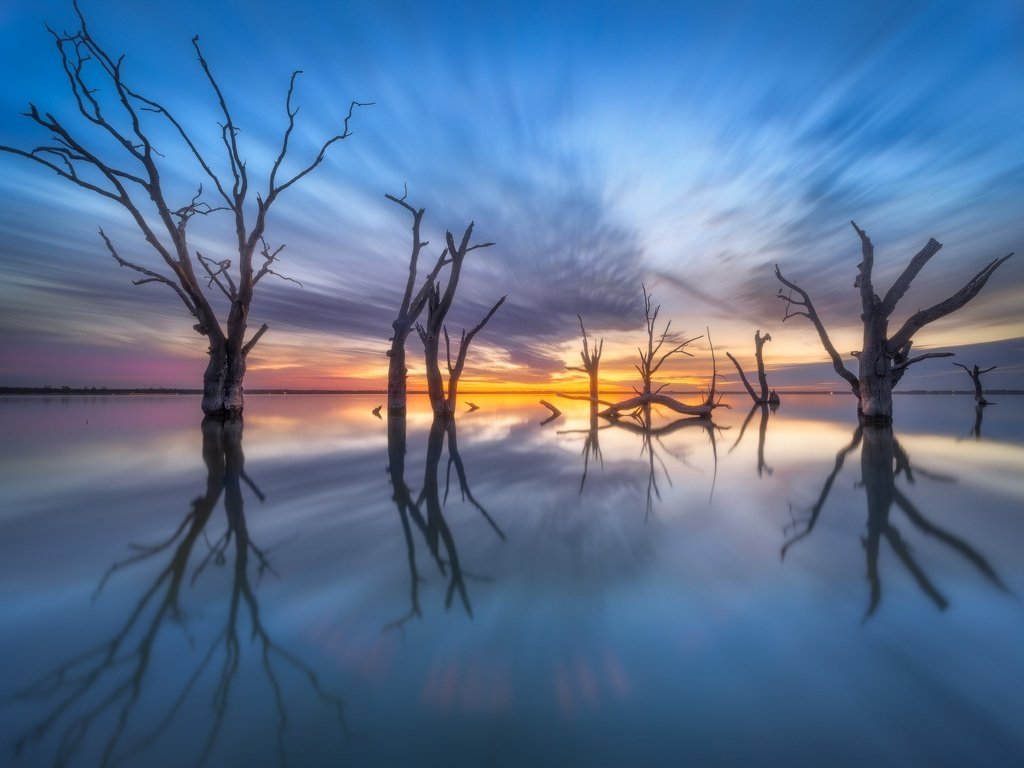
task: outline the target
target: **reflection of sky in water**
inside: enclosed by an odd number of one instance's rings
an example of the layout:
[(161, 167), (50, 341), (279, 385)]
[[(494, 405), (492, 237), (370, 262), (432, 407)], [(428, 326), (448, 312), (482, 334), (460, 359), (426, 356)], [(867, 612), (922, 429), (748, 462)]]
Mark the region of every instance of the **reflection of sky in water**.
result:
[[(450, 563), (442, 575), (420, 531), (411, 524), (420, 616), (410, 615), (413, 583), (402, 526), (389, 481), (386, 424), (370, 415), (378, 398), (252, 397), (244, 436), (245, 470), (267, 500), (242, 483), (247, 532), (275, 569), (261, 576), (254, 551), (246, 571), (266, 635), (315, 674), (323, 691), (342, 697), (350, 734), (344, 736), (302, 669), (275, 655), (273, 668), (288, 715), (285, 742), (292, 764), (440, 764), (453, 765), (755, 763), (779, 759), (811, 764), (1007, 764), (1024, 751), (1015, 715), (1024, 706), (1020, 545), (1024, 541), (1023, 404), (1009, 397), (987, 413), (976, 441), (973, 404), (966, 398), (901, 398), (896, 435), (914, 470), (914, 482), (895, 481), (933, 528), (930, 536), (893, 505), (889, 517), (921, 573), (905, 568), (887, 539), (879, 548), (880, 605), (862, 622), (869, 600), (864, 544), (868, 515), (859, 448), (847, 454), (814, 529), (780, 556), (783, 543), (800, 529), (855, 430), (850, 398), (790, 398), (767, 421), (759, 475), (759, 411), (744, 428), (746, 403), (718, 413), (714, 449), (707, 429), (687, 426), (653, 441), (658, 498), (645, 510), (651, 466), (640, 436), (615, 427), (602, 428), (580, 492), (588, 418), (585, 403), (558, 401), (566, 416), (541, 428), (547, 413), (533, 398), (478, 398), (481, 410), (458, 418), (458, 443), (470, 490), (505, 536), (504, 540), (461, 492), (454, 466), (443, 514), (459, 558), (472, 618), (455, 595), (445, 609)], [(109, 641), (170, 560), (170, 551), (117, 571), (94, 598), (96, 587), (109, 565), (170, 536), (207, 485), (195, 399), (0, 400), (5, 443), (0, 490), (0, 640), (6, 693), (29, 684), (78, 652)], [(227, 529), (223, 498), (196, 544), (181, 591), (182, 620), (161, 626), (119, 755), (160, 724), (171, 696), (201, 667), (190, 696), (145, 756), (145, 765), (182, 765), (195, 761), (210, 730), (237, 560), (232, 551), (193, 580), (193, 571)], [(279, 712), (244, 600), (237, 618), (239, 668), (210, 764), (275, 765)], [(415, 409), (408, 421), (405, 479), (415, 500), (424, 486), (429, 420)], [(8, 746), (59, 703), (47, 698), (4, 705), (2, 739)], [(120, 705), (92, 723), (78, 757), (97, 756), (115, 727)], [(25, 752), (30, 765), (51, 755), (65, 720)], [(1006, 594), (951, 542), (953, 536), (985, 560), (1010, 591)], [(102, 698), (110, 673), (66, 715)], [(950, 606), (941, 612), (919, 583), (922, 574)], [(441, 497), (449, 470), (447, 445), (437, 469)]]

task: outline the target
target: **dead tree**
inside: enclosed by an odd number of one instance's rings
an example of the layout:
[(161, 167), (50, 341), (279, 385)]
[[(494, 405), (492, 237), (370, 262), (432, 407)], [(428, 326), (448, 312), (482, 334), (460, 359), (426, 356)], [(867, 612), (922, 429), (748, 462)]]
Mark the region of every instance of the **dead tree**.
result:
[(964, 369), (970, 377), (973, 383), (975, 392), (975, 399), (979, 406), (985, 406), (990, 403), (984, 398), (983, 389), (980, 380), (980, 375), (993, 370), (998, 366), (992, 366), (988, 368), (979, 370), (979, 367), (975, 364), (972, 369), (968, 369), (965, 365), (958, 363), (953, 364)]
[[(455, 363), (452, 363), (450, 340), (444, 322), (453, 302), (465, 257), (470, 251), (491, 246), (492, 242), (470, 245), (470, 240), (474, 226), (471, 222), (457, 246), (451, 232), (446, 232), (448, 260), (450, 267), (448, 282), (443, 291), (437, 282), (433, 282), (427, 292), (427, 317), (425, 323), (417, 323), (416, 328), (424, 347), (424, 357), (430, 403), (435, 415), (449, 417), (455, 413), (458, 382), (463, 370), (469, 346), (476, 334), (483, 328), (508, 296), (502, 296), (476, 326), (468, 332), (463, 330), (460, 344)], [(449, 377), (447, 395), (439, 364), (439, 345), (442, 334), (444, 336)]]
[[(162, 104), (136, 91), (123, 77), (124, 58), (111, 55), (92, 36), (75, 1), (80, 29), (73, 33), (58, 33), (51, 29), (79, 113), (89, 125), (85, 130), (30, 103), (26, 116), (51, 134), (50, 143), (28, 150), (0, 145), (0, 150), (27, 158), (71, 183), (122, 206), (158, 257), (156, 268), (124, 258), (101, 228), (100, 235), (114, 261), (140, 275), (134, 285), (162, 284), (173, 290), (196, 322), (192, 328), (209, 341), (209, 360), (204, 376), (203, 413), (235, 418), (244, 410), (243, 384), (247, 356), (268, 328), (265, 323), (247, 339), (248, 316), (255, 286), (267, 275), (280, 276), (275, 270), (284, 246), (271, 247), (265, 239), (267, 214), (281, 194), (320, 165), (332, 145), (349, 137), (349, 122), (359, 102), (351, 102), (340, 133), (325, 140), (311, 161), (288, 173), (283, 170), (298, 111), (293, 99), (298, 70), (291, 75), (284, 102), (286, 126), (263, 193), (256, 193), (255, 206), (248, 202), (250, 174), (238, 140), (240, 130), (195, 36), (192, 41), (200, 66), (219, 107), (224, 158), (216, 162), (207, 157), (182, 123)], [(230, 219), (233, 238), (231, 253), (211, 257), (202, 255), (190, 244), (187, 231), (191, 218), (225, 211)], [(195, 195), (187, 203), (172, 202), (160, 169), (182, 169), (187, 158), (194, 162), (200, 181)], [(184, 145), (179, 157), (166, 156), (154, 146), (152, 121), (164, 121)], [(226, 321), (222, 324), (214, 301), (204, 292), (215, 287), (227, 305)], [(206, 183), (212, 184), (214, 205), (203, 198)], [(219, 162), (228, 166), (230, 178), (213, 170)], [(252, 263), (257, 255), (263, 258), (258, 268)]]
[[(459, 346), (454, 366), (451, 357), (451, 344), (446, 326), (441, 326), (445, 340), (448, 375), (448, 383), (444, 414), (450, 415), (454, 414), (457, 402), (458, 384), (464, 368), (469, 347), (473, 339), (506, 300), (507, 295), (501, 297), (491, 308), (481, 321), (468, 332), (463, 328)], [(475, 411), (478, 406), (470, 409)]]
[(759, 394), (755, 393), (739, 363), (731, 353), (726, 353), (728, 358), (732, 361), (740, 376), (743, 384), (753, 401), (755, 405), (767, 404), (776, 407), (780, 404), (780, 398), (774, 389), (769, 392), (763, 359), (763, 347), (766, 342), (771, 341), (770, 333), (761, 337), (759, 329), (755, 333), (755, 356), (758, 370)]
[(857, 376), (846, 367), (831, 341), (807, 293), (793, 282), (785, 278), (776, 264), (775, 272), (777, 279), (790, 290), (787, 295), (781, 288), (778, 295), (786, 304), (784, 321), (792, 317), (805, 317), (814, 325), (838, 375), (847, 381), (858, 400), (858, 415), (864, 423), (887, 424), (892, 422), (892, 391), (910, 365), (929, 358), (951, 356), (950, 352), (932, 352), (911, 357), (912, 338), (922, 327), (961, 308), (977, 295), (997, 268), (1014, 254), (1009, 254), (991, 261), (952, 296), (928, 308), (919, 310), (907, 319), (895, 334), (889, 335), (888, 326), (889, 318), (919, 272), (943, 246), (933, 238), (914, 256), (883, 298), (879, 298), (872, 284), (873, 246), (866, 233), (851, 221), (862, 243), (862, 259), (854, 286), (859, 289), (862, 304), (863, 348), (850, 354), (860, 362)]
[(587, 333), (584, 326), (581, 315), (577, 314), (583, 339), (583, 347), (580, 353), (583, 366), (566, 366), (567, 370), (583, 372), (589, 376), (589, 389), (591, 401), (596, 401), (599, 396), (599, 370), (600, 360), (603, 350), (603, 338), (594, 345), (593, 351), (589, 348)]
[(623, 412), (636, 411), (652, 405), (659, 405), (684, 415), (708, 417), (719, 404), (715, 398), (715, 387), (718, 376), (714, 361), (714, 351), (712, 346), (713, 370), (709, 392), (703, 402), (697, 405), (688, 405), (661, 393), (667, 383), (654, 388), (653, 377), (667, 360), (678, 354), (693, 356), (685, 348), (703, 335), (680, 341), (678, 335), (671, 331), (671, 320), (667, 322), (661, 333), (657, 334), (655, 330), (661, 305), (652, 308), (651, 295), (642, 284), (647, 340), (646, 350), (638, 347), (640, 362), (634, 366), (641, 375), (642, 389), (633, 388), (637, 396), (615, 403), (605, 403), (608, 407), (600, 414), (610, 418), (618, 418)]
[(393, 334), (389, 340), (391, 345), (387, 354), (389, 359), (388, 380), (388, 411), (406, 410), (407, 373), (405, 344), (423, 309), (441, 269), (450, 262), (447, 258), (448, 250), (443, 251), (417, 291), (416, 287), (417, 267), (420, 252), (429, 242), (420, 240), (420, 229), (425, 209), (416, 209), (406, 201), (407, 192), (400, 198), (386, 193), (386, 198), (406, 209), (413, 216), (412, 231), (412, 247), (409, 261), (408, 278), (398, 313), (392, 324)]

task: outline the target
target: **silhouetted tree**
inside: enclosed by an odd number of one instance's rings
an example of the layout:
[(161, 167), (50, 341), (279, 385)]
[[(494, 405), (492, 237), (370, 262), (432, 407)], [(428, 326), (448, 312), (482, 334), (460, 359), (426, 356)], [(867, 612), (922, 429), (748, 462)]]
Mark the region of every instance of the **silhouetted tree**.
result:
[[(450, 266), (448, 282), (443, 291), (438, 283), (432, 283), (427, 294), (427, 317), (425, 323), (417, 323), (416, 328), (423, 344), (429, 398), (433, 412), (438, 416), (449, 417), (454, 414), (457, 396), (458, 381), (462, 373), (470, 344), (477, 333), (483, 328), (508, 296), (503, 296), (494, 304), (482, 320), (468, 332), (463, 330), (460, 344), (455, 363), (452, 363), (450, 340), (444, 322), (454, 299), (465, 257), (471, 251), (493, 245), (489, 242), (481, 244), (469, 245), (474, 225), (470, 223), (457, 246), (451, 232), (446, 232), (447, 250)], [(439, 345), (442, 334), (445, 340), (448, 372), (449, 376), (447, 394), (439, 364)]]
[(992, 366), (988, 368), (979, 370), (979, 366), (975, 364), (971, 370), (964, 365), (957, 362), (953, 364), (964, 369), (971, 379), (974, 386), (975, 394), (975, 399), (979, 406), (985, 406), (989, 404), (984, 397), (983, 389), (980, 380), (980, 376), (997, 368), (997, 366)]
[[(331, 145), (350, 136), (349, 121), (358, 102), (351, 102), (340, 133), (325, 140), (311, 161), (291, 172), (282, 171), (299, 108), (293, 104), (297, 70), (291, 76), (285, 99), (286, 126), (263, 193), (257, 193), (255, 205), (249, 204), (250, 174), (238, 140), (240, 130), (195, 36), (192, 41), (201, 68), (212, 90), (222, 116), (221, 137), (229, 179), (214, 170), (216, 163), (206, 156), (181, 122), (165, 106), (135, 90), (123, 77), (124, 58), (111, 55), (92, 36), (75, 1), (80, 29), (72, 34), (51, 31), (81, 117), (89, 124), (85, 130), (30, 103), (26, 116), (51, 134), (50, 143), (28, 150), (0, 145), (0, 150), (28, 158), (71, 183), (122, 206), (163, 264), (157, 270), (124, 258), (101, 228), (100, 235), (115, 262), (141, 275), (133, 284), (159, 283), (171, 288), (196, 320), (193, 328), (209, 341), (209, 361), (204, 376), (203, 413), (236, 418), (244, 409), (243, 382), (248, 354), (268, 328), (265, 323), (246, 340), (248, 316), (255, 286), (267, 275), (280, 275), (274, 271), (284, 246), (271, 247), (265, 239), (267, 214), (281, 194), (320, 165)], [(151, 120), (164, 121), (183, 142), (183, 155), (194, 160), (201, 181), (194, 196), (184, 204), (172, 202), (160, 169), (185, 167), (184, 159), (167, 157), (153, 145)], [(187, 228), (192, 218), (226, 211), (235, 240), (231, 254), (212, 258), (200, 254), (189, 242)], [(222, 324), (213, 301), (205, 293), (203, 283), (222, 292), (228, 306), (226, 322)], [(216, 205), (203, 200), (203, 183), (212, 183)], [(258, 268), (252, 263), (257, 255), (263, 258)]]
[(400, 199), (386, 193), (386, 198), (406, 209), (413, 216), (412, 231), (412, 247), (409, 261), (408, 278), (397, 316), (392, 323), (393, 333), (388, 354), (389, 361), (388, 378), (388, 411), (406, 409), (407, 379), (406, 353), (405, 344), (408, 336), (414, 327), (425, 305), (441, 269), (450, 262), (447, 248), (439, 256), (432, 269), (424, 279), (419, 289), (415, 289), (419, 254), (422, 248), (428, 245), (427, 241), (420, 241), (420, 229), (425, 209), (416, 209), (406, 201), (407, 191)]
[(585, 373), (589, 376), (589, 384), (590, 398), (595, 402), (599, 396), (599, 372), (600, 360), (603, 350), (603, 338), (594, 345), (593, 352), (589, 347), (587, 334), (581, 315), (577, 314), (583, 339), (583, 347), (581, 351), (582, 366), (566, 366), (567, 370), (577, 371)]
[(780, 399), (777, 393), (773, 390), (769, 392), (763, 359), (763, 347), (766, 342), (771, 341), (770, 333), (761, 337), (759, 329), (755, 333), (755, 356), (757, 365), (760, 394), (755, 393), (739, 363), (731, 353), (726, 353), (736, 368), (747, 391), (756, 405), (767, 404), (777, 407), (780, 403)]
[(844, 364), (840, 355), (832, 343), (807, 293), (793, 282), (785, 278), (776, 264), (775, 271), (777, 279), (790, 290), (786, 295), (781, 288), (778, 295), (786, 304), (784, 321), (792, 317), (804, 316), (814, 325), (838, 375), (847, 381), (858, 400), (858, 416), (866, 423), (888, 424), (892, 419), (892, 391), (910, 365), (929, 358), (951, 356), (949, 352), (933, 352), (911, 357), (912, 337), (920, 328), (961, 308), (977, 295), (996, 269), (1014, 254), (993, 260), (952, 296), (926, 309), (919, 310), (906, 320), (895, 334), (890, 335), (888, 329), (889, 318), (919, 272), (942, 246), (933, 238), (916, 254), (882, 299), (878, 297), (872, 284), (873, 246), (866, 233), (851, 221), (862, 243), (862, 257), (854, 287), (859, 288), (862, 306), (863, 348), (850, 354), (859, 360), (859, 374), (855, 375)]
[(652, 295), (642, 284), (647, 342), (646, 349), (638, 348), (640, 362), (634, 366), (641, 375), (642, 389), (633, 388), (637, 396), (615, 403), (603, 403), (608, 407), (600, 414), (612, 418), (618, 418), (623, 412), (632, 411), (638, 412), (646, 406), (659, 405), (684, 415), (709, 417), (714, 409), (720, 405), (715, 398), (715, 389), (718, 376), (712, 345), (711, 349), (713, 369), (708, 395), (700, 405), (687, 405), (660, 392), (667, 384), (653, 388), (653, 377), (667, 360), (678, 354), (693, 356), (684, 348), (703, 336), (698, 336), (682, 341), (671, 330), (671, 319), (667, 323), (659, 335), (655, 329), (661, 306), (652, 307)]

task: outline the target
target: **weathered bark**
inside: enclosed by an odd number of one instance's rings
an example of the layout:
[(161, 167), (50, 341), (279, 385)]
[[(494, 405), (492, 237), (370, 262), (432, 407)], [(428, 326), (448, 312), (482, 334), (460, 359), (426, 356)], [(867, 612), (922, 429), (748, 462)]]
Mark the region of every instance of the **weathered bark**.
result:
[(697, 405), (688, 405), (680, 402), (671, 397), (661, 394), (643, 394), (613, 404), (598, 414), (602, 416), (616, 416), (621, 412), (633, 410), (648, 405), (659, 405), (681, 414), (690, 416), (709, 417), (717, 405), (706, 401)]
[(911, 357), (912, 337), (922, 327), (961, 308), (977, 295), (997, 268), (1014, 254), (991, 261), (956, 293), (944, 300), (911, 316), (895, 334), (888, 335), (888, 322), (899, 301), (922, 268), (943, 246), (933, 238), (916, 254), (883, 298), (879, 298), (872, 285), (873, 245), (865, 232), (851, 222), (862, 243), (862, 259), (854, 286), (859, 289), (862, 307), (863, 338), (862, 349), (851, 354), (858, 359), (858, 375), (847, 369), (831, 341), (807, 293), (783, 276), (778, 266), (774, 269), (777, 279), (791, 291), (786, 296), (780, 288), (779, 296), (786, 304), (785, 320), (797, 316), (806, 317), (815, 327), (837, 373), (850, 384), (853, 392), (858, 398), (858, 415), (865, 424), (889, 424), (892, 420), (892, 391), (909, 366), (926, 359), (950, 356), (949, 352), (934, 352)]
[[(341, 132), (324, 141), (313, 160), (287, 177), (280, 177), (298, 109), (292, 102), (298, 70), (291, 77), (284, 102), (287, 123), (263, 193), (257, 195), (254, 213), (248, 201), (249, 175), (238, 141), (239, 129), (195, 36), (192, 41), (201, 70), (214, 95), (222, 117), (221, 140), (226, 158), (210, 162), (179, 120), (161, 104), (135, 91), (122, 77), (123, 58), (112, 57), (90, 34), (83, 15), (74, 3), (80, 26), (78, 33), (52, 33), (75, 101), (86, 130), (31, 104), (25, 115), (50, 134), (50, 144), (26, 150), (0, 145), (0, 151), (25, 157), (84, 190), (108, 199), (124, 208), (163, 266), (157, 270), (124, 259), (101, 228), (100, 235), (116, 263), (141, 275), (133, 284), (160, 283), (173, 290), (196, 322), (192, 328), (208, 338), (210, 357), (204, 379), (203, 412), (210, 416), (238, 418), (244, 406), (245, 357), (266, 330), (265, 325), (247, 341), (243, 340), (254, 286), (269, 273), (281, 277), (274, 268), (284, 246), (272, 250), (265, 240), (266, 216), (279, 195), (320, 165), (331, 145), (350, 136), (348, 125), (358, 101), (351, 103)], [(216, 206), (202, 199), (203, 183), (188, 203), (178, 206), (170, 201), (161, 176), (161, 166), (165, 163), (177, 172), (182, 166), (181, 158), (165, 159), (163, 141), (158, 152), (150, 138), (149, 120), (161, 120), (182, 143), (181, 154), (195, 163), (197, 175), (213, 185)], [(232, 248), (237, 260), (232, 274), (232, 259), (208, 259), (193, 248), (188, 239), (188, 224), (195, 215), (204, 216), (223, 211), (231, 218), (235, 241)], [(229, 301), (228, 318), (222, 327), (215, 307), (204, 291), (216, 287)], [(228, 167), (230, 178), (213, 171), (214, 166)], [(253, 259), (258, 252), (265, 261), (254, 270)], [(206, 274), (197, 276), (197, 263)]]
[(781, 401), (778, 395), (773, 389), (769, 392), (763, 359), (763, 347), (766, 342), (771, 340), (770, 334), (765, 334), (762, 338), (759, 329), (755, 333), (755, 356), (757, 365), (760, 394), (755, 393), (737, 359), (730, 353), (726, 353), (736, 368), (747, 391), (756, 405), (763, 404), (770, 404), (777, 407)]
[(985, 398), (980, 379), (981, 375), (995, 369), (998, 366), (992, 366), (985, 369), (981, 369), (975, 364), (971, 370), (964, 365), (957, 362), (953, 364), (964, 369), (971, 379), (974, 386), (975, 394), (975, 399), (979, 406), (985, 406), (989, 404)]

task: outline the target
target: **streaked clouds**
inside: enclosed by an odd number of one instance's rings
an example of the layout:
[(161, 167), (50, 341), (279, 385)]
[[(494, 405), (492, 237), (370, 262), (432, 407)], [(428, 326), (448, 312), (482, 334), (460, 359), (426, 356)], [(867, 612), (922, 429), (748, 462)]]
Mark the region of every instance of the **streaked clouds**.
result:
[[(283, 99), (291, 69), (304, 69), (296, 93), (301, 109), (293, 149), (297, 164), (341, 123), (351, 99), (377, 102), (355, 114), (352, 138), (333, 148), (325, 165), (281, 200), (271, 217), (269, 240), (289, 244), (282, 270), (305, 286), (267, 279), (254, 301), (251, 321), (273, 326), (250, 363), (250, 386), (380, 386), (385, 368), (383, 355), (408, 256), (409, 218), (382, 195), (408, 189), (411, 203), (426, 207), (427, 262), (443, 248), (444, 234), (476, 221), (476, 238), (497, 243), (469, 259), (449, 330), (471, 325), (505, 292), (510, 299), (481, 336), (467, 374), (542, 383), (576, 361), (577, 311), (590, 329), (629, 351), (642, 331), (639, 283), (645, 279), (675, 326), (698, 335), (709, 324), (717, 346), (748, 359), (755, 327), (773, 333), (766, 353), (775, 365), (822, 358), (811, 326), (782, 324), (773, 264), (809, 290), (841, 350), (856, 348), (858, 299), (852, 287), (860, 246), (847, 221), (855, 219), (875, 241), (877, 283), (884, 288), (931, 235), (945, 244), (904, 300), (908, 312), (946, 296), (993, 258), (1024, 247), (1024, 7), (1012, 0), (977, 3), (443, 3), (181, 2), (165, 6), (82, 0), (93, 32), (110, 50), (126, 52), (126, 72), (141, 91), (166, 103), (212, 151), (218, 140), (216, 111), (188, 45), (195, 32), (234, 109), (249, 166), (257, 174), (275, 156), (284, 122)], [(71, 188), (16, 157), (0, 157), (0, 254), (5, 268), (0, 325), (5, 384), (198, 384), (204, 348), (175, 297), (157, 285), (135, 288), (104, 252), (96, 227), (112, 233), (126, 258), (147, 259), (146, 247), (116, 206)], [(44, 25), (72, 28), (70, 2), (49, 0), (0, 11), (0, 64), (9, 75), (0, 95), (0, 140), (31, 147), (45, 140), (20, 113), (29, 100), (60, 115), (71, 111), (65, 80)], [(917, 345), (970, 344), (1023, 337), (1024, 253), (1006, 264), (976, 301), (950, 320), (921, 332)], [(1019, 345), (1006, 344), (998, 361), (1017, 373), (992, 372), (989, 386), (1021, 386)], [(197, 246), (211, 255), (231, 237), (228, 222), (199, 223)], [(184, 159), (169, 164), (167, 179), (186, 200), (199, 179)], [(99, 367), (85, 364), (91, 344), (124, 361)], [(828, 380), (795, 368), (778, 376), (790, 384)], [(911, 371), (932, 382), (946, 366), (940, 361)], [(963, 384), (952, 374), (937, 387)], [(414, 370), (419, 342), (409, 341)]]

